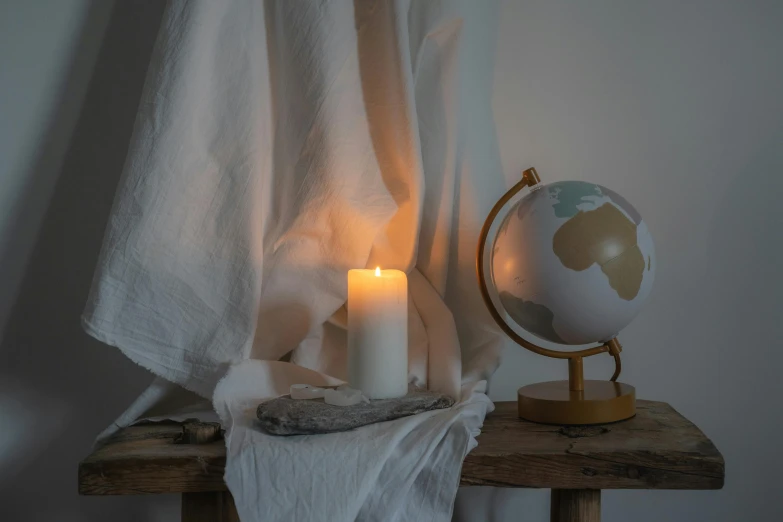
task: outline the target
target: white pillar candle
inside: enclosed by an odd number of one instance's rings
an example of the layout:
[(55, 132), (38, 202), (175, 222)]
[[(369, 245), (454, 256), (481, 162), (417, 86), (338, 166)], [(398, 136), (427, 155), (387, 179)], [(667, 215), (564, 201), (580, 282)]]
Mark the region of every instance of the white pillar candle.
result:
[(363, 269), (348, 270), (347, 324), (348, 328), (348, 381), (352, 387), (360, 390), (369, 399), (379, 399), (401, 397), (407, 393), (408, 380), (407, 297), (407, 278), (404, 272), (397, 270)]

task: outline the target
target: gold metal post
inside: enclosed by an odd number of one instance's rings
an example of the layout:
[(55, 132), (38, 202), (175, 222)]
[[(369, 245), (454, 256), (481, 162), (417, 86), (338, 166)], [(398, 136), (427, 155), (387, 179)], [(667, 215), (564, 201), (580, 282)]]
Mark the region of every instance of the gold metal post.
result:
[(569, 379), (569, 389), (572, 391), (584, 391), (583, 365), (583, 361), (582, 357), (573, 357), (568, 359)]
[(615, 382), (619, 376), (621, 372), (622, 366), (620, 357), (620, 353), (622, 350), (622, 346), (616, 337), (604, 343), (608, 349), (609, 353), (613, 356), (615, 363), (615, 370), (613, 375), (610, 380)]

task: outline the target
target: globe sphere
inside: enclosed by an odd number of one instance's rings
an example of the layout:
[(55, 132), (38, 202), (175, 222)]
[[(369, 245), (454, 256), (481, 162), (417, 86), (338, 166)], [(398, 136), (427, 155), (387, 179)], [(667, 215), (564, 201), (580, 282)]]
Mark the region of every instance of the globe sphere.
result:
[(600, 185), (577, 181), (564, 181), (538, 185), (508, 210), (494, 238), (490, 265), (493, 285), (507, 314), (523, 329), (547, 341), (568, 345), (577, 345), (607, 341), (614, 337), (635, 318), (650, 294), (656, 267), (654, 243), (645, 223), (633, 206), (617, 193)]

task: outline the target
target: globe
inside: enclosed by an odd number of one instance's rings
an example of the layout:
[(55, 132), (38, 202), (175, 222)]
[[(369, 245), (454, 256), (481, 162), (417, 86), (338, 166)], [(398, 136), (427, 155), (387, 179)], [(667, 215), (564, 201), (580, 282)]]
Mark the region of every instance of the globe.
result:
[(508, 316), (523, 329), (547, 341), (568, 345), (579, 345), (610, 340), (634, 319), (649, 296), (654, 278), (656, 263), (653, 240), (642, 217), (632, 205), (617, 193), (600, 185), (579, 181), (564, 181), (537, 185), (507, 212), (494, 239), (490, 262), (493, 285)]

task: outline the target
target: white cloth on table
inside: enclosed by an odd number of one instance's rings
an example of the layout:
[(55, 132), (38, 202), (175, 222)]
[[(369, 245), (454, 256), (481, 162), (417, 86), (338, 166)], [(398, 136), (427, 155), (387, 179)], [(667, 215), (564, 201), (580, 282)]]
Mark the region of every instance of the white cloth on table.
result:
[[(368, 454), (336, 444), (329, 449), (346, 464), (340, 472), (350, 474), (365, 465), (382, 470), (378, 477), (392, 477), (406, 469), (402, 451), (420, 455), (417, 479), (380, 485), (351, 513), (367, 520), (396, 518), (383, 498), (421, 497), (434, 482), (423, 478), (459, 465), (488, 408), (480, 383), (497, 367), (500, 338), (480, 300), (474, 273), (475, 244), (484, 215), (506, 187), (498, 157), (490, 102), (496, 24), (494, 3), (459, 0), (423, 2), (395, 1), (170, 1), (156, 43), (123, 176), (119, 186), (83, 321), (86, 332), (113, 346), (161, 378), (116, 423), (121, 427), (140, 417), (165, 415), (166, 403), (191, 412), (203, 406), (184, 404), (182, 386), (192, 400), (211, 399), (220, 379), (226, 377), (214, 401), (230, 432), (227, 478), (241, 512), (263, 514), (265, 520), (287, 520), (286, 513), (250, 481), (264, 478), (250, 473), (244, 481), (233, 480), (243, 473), (248, 440), (259, 440), (258, 456), (272, 447), (298, 447), (295, 438), (272, 443), (252, 430), (246, 418), (230, 414), (243, 396), (259, 400), (283, 394), (304, 368), (321, 378), (345, 379), (345, 322), (346, 274), (349, 268), (380, 266), (405, 270), (409, 278), (409, 381), (459, 397), (464, 390), (474, 390), (453, 410), (427, 414), (330, 437), (367, 441), (366, 434), (390, 432), (376, 440), (385, 448), (373, 462), (358, 462)], [(278, 454), (291, 473), (276, 476), (276, 490), (301, 503), (328, 499), (302, 496), (300, 476), (314, 471), (293, 449)], [(257, 378), (236, 381), (239, 369), (259, 371)], [(438, 504), (439, 519), (448, 518), (451, 500)], [(249, 364), (247, 360), (284, 362)], [(451, 499), (457, 483), (448, 483)], [(317, 516), (319, 505), (308, 506)]]
[[(284, 374), (276, 367), (283, 363), (251, 360), (234, 366), (219, 384), (215, 393), (215, 405), (221, 417), (230, 427), (226, 434), (227, 460), (225, 480), (234, 497), (240, 518), (244, 521), (286, 520), (291, 521), (422, 521), (450, 521), (456, 489), (459, 483), (463, 458), (475, 444), (475, 437), (487, 411), (493, 406), (485, 394), (485, 381), (463, 386), (461, 401), (451, 409), (428, 412), (387, 422), (372, 424), (342, 433), (286, 437), (268, 435), (258, 429), (255, 414), (260, 399), (277, 393), (277, 389), (259, 389), (258, 378)], [(264, 382), (276, 380), (275, 387), (305, 382), (315, 385), (340, 384), (336, 379), (299, 367), (287, 382), (267, 377)]]

